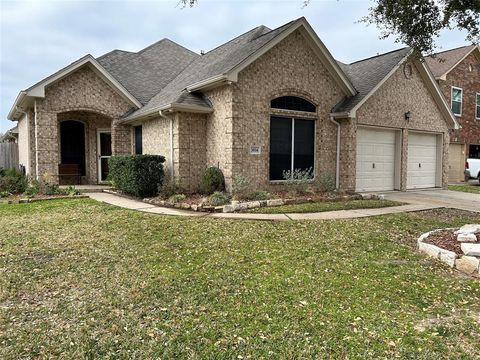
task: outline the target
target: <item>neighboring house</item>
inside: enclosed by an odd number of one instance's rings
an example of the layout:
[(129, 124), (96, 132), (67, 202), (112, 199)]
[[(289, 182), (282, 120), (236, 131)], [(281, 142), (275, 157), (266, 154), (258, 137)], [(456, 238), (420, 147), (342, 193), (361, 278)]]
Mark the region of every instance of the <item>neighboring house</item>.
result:
[(451, 104), (451, 108), (461, 128), (450, 133), (449, 160), (449, 178), (451, 182), (464, 181), (464, 170), (466, 158), (480, 158), (480, 46), (470, 45), (438, 53), (431, 57), (427, 57), (426, 61), (438, 82), (447, 101)]
[(16, 126), (8, 130), (3, 134), (0, 134), (0, 142), (8, 142), (17, 143), (18, 141), (18, 127)]
[(339, 189), (365, 191), (434, 187), (445, 187), (447, 183), (449, 130), (458, 125), (437, 84), (425, 63), (409, 59), (410, 49), (402, 49), (346, 65), (336, 61), (303, 17), (273, 30), (260, 26), (202, 55), (198, 55), (166, 39), (152, 45), (137, 53), (115, 50), (96, 59), (89, 54), (19, 94), (9, 114), (9, 119), (16, 120), (28, 140), (29, 173), (35, 175), (58, 174), (59, 164), (77, 163), (81, 166), (84, 183), (104, 182), (108, 171), (108, 157), (112, 155), (140, 153), (165, 155), (167, 172), (187, 191), (196, 191), (202, 172), (208, 166), (219, 166), (224, 172), (229, 190), (236, 175), (247, 176), (255, 188), (271, 190), (282, 187), (284, 170), (312, 168), (317, 180), (326, 175), (335, 176)]

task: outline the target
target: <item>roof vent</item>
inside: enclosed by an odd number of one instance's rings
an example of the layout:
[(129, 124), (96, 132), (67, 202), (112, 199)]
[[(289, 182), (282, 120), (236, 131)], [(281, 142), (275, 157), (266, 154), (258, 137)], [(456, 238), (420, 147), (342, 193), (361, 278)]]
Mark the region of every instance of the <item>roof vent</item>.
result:
[(200, 53), (202, 56), (205, 55), (205, 50), (200, 50)]

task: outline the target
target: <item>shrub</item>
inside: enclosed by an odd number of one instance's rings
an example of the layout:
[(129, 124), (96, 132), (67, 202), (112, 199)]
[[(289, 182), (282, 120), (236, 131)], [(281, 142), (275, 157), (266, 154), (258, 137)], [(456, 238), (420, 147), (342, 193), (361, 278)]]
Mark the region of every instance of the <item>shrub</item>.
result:
[(179, 203), (185, 200), (186, 198), (187, 197), (183, 194), (174, 194), (168, 198), (168, 202), (173, 203)]
[(211, 195), (209, 196), (208, 200), (208, 204), (212, 205), (213, 206), (220, 206), (229, 203), (229, 199), (228, 196), (221, 192), (216, 191)]
[(139, 197), (146, 197), (158, 195), (158, 190), (161, 186), (164, 178), (164, 171), (163, 164), (165, 161), (165, 157), (157, 155), (130, 155), (126, 156), (112, 156), (109, 160), (109, 177), (115, 187), (124, 192)]
[(202, 176), (200, 190), (203, 194), (207, 195), (212, 194), (215, 192), (221, 192), (225, 190), (225, 183), (224, 176), (221, 170), (217, 167), (210, 167), (205, 170)]
[(176, 194), (182, 193), (182, 192), (181, 188), (177, 185), (174, 179), (172, 179), (170, 175), (165, 175), (164, 179), (162, 184), (159, 185), (158, 190), (158, 194), (160, 198), (165, 200)]
[(8, 197), (12, 194), (6, 191), (1, 191), (0, 194), (0, 198), (3, 198)]
[(247, 194), (244, 199), (253, 201), (266, 200), (270, 198), (270, 194), (268, 192), (264, 191), (254, 191)]
[(298, 169), (294, 169), (293, 171), (287, 170), (289, 171), (283, 171), (283, 177), (288, 188), (289, 188), (289, 192), (296, 195), (297, 192), (302, 192), (302, 193), (306, 192), (310, 183), (311, 183), (314, 176), (313, 174), (313, 170), (310, 166), (310, 168), (304, 170)]
[(248, 177), (241, 175), (237, 175), (233, 177), (232, 186), (232, 192), (235, 198), (241, 199), (245, 197), (245, 193), (246, 194), (250, 187), (250, 181)]
[(4, 192), (8, 192), (12, 194), (19, 194), (24, 192), (28, 184), (27, 177), (19, 172), (15, 169), (2, 169), (0, 179), (0, 191)]
[(71, 185), (62, 191), (65, 195), (72, 196), (80, 195), (80, 192), (75, 186)]
[(319, 192), (331, 192), (335, 190), (336, 188), (336, 180), (335, 175), (329, 172), (327, 172), (319, 175), (318, 179), (316, 179), (316, 186)]

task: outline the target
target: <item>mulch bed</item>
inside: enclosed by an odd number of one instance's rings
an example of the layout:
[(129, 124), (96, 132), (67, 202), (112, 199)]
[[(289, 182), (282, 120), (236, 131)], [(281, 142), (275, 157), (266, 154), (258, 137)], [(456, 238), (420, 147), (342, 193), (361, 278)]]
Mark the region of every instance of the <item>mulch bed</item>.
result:
[[(457, 241), (457, 235), (453, 234), (455, 230), (441, 230), (433, 233), (428, 236), (423, 242), (437, 246), (443, 249), (455, 252), (458, 255), (464, 255), (461, 249), (461, 242)], [(480, 233), (476, 233), (477, 241), (480, 241)]]

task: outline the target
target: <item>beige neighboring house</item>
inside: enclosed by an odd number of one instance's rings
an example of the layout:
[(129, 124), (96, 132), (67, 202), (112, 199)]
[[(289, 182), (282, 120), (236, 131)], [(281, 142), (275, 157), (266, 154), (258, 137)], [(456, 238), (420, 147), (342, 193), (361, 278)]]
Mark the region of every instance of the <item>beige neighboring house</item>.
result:
[(467, 158), (480, 158), (480, 47), (476, 45), (470, 45), (441, 52), (425, 59), (440, 86), (444, 95), (451, 107), (461, 128), (450, 133), (449, 158), (449, 181), (454, 182), (464, 181), (465, 162)]
[(259, 26), (202, 55), (194, 53), (167, 39), (162, 40), (136, 53), (116, 50), (97, 58), (86, 56), (20, 93), (9, 114), (9, 119), (19, 122), (20, 138), (28, 144), (23, 156), (28, 173), (38, 176), (46, 173), (58, 175), (61, 164), (79, 163), (84, 184), (103, 182), (108, 172), (108, 156), (137, 153), (165, 155), (168, 172), (188, 191), (196, 191), (203, 170), (208, 166), (219, 166), (224, 172), (229, 190), (236, 175), (247, 176), (256, 189), (274, 190), (284, 185), (283, 170), (312, 168), (315, 178), (333, 175), (340, 190), (383, 191), (447, 186), (448, 177), (448, 156), (449, 130), (457, 127), (457, 123), (437, 83), (425, 63), (409, 58), (410, 50), (406, 48), (347, 64), (336, 61), (306, 20), (302, 17), (273, 30)]
[(3, 134), (0, 134), (0, 142), (6, 142), (17, 143), (18, 141), (18, 127), (16, 126), (8, 130)]

